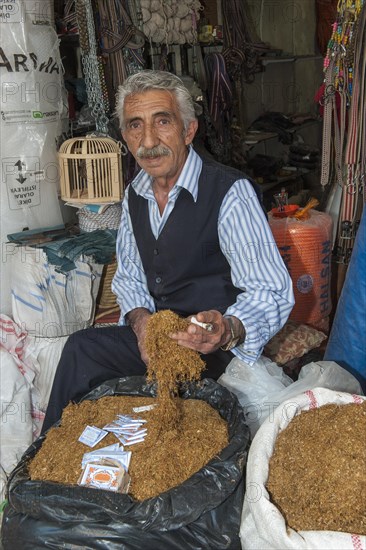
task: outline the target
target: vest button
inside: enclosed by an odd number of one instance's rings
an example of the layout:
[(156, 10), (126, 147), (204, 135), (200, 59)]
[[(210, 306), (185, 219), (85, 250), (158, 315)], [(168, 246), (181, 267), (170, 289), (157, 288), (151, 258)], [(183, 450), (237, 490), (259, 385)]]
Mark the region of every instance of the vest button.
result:
[(161, 283), (162, 279), (161, 277), (156, 277), (155, 281), (157, 284)]
[(158, 249), (154, 249), (153, 253), (155, 254), (153, 255), (158, 255), (159, 253)]
[(167, 299), (167, 296), (161, 296), (161, 299), (164, 303)]

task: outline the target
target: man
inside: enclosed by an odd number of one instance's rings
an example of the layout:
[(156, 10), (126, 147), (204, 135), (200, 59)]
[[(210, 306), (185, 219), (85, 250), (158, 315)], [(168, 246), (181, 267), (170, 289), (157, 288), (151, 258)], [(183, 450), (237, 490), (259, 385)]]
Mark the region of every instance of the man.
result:
[(178, 344), (199, 351), (207, 365), (203, 376), (218, 379), (234, 355), (252, 364), (259, 357), (264, 345), (284, 324), (294, 303), (290, 278), (280, 256), (253, 186), (240, 172), (198, 156), (191, 145), (198, 126), (191, 97), (179, 78), (172, 74), (159, 71), (143, 71), (129, 77), (119, 91), (117, 109), (123, 137), (142, 170), (126, 190), (117, 242), (118, 265), (112, 286), (121, 309), (120, 327), (82, 330), (71, 336), (66, 344), (57, 370), (43, 429), (48, 429), (60, 416), (63, 408), (71, 399), (76, 400), (103, 381), (117, 377), (144, 374), (148, 360), (145, 348), (146, 325), (153, 312), (163, 309), (170, 309), (185, 317), (195, 315), (198, 321), (211, 324), (214, 330), (210, 331), (191, 323), (186, 331), (170, 335)]

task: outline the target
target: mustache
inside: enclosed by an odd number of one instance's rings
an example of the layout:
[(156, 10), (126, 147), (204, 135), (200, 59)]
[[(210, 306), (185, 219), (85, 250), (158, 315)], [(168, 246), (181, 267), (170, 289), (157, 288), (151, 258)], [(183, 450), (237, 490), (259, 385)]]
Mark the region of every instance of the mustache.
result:
[(148, 159), (160, 157), (158, 156), (170, 156), (172, 151), (168, 148), (161, 145), (159, 145), (149, 149), (143, 146), (139, 147), (136, 153), (136, 156), (141, 159), (148, 158)]

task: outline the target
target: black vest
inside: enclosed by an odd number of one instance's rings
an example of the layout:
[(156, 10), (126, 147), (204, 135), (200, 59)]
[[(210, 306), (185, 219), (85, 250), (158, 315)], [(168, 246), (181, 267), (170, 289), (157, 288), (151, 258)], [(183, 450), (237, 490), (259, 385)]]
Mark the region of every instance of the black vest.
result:
[(242, 291), (234, 286), (231, 279), (230, 267), (220, 248), (217, 228), (219, 211), (224, 198), (233, 183), (244, 176), (236, 170), (213, 161), (203, 159), (203, 165), (198, 184), (198, 194), (196, 203), (190, 193), (183, 188), (180, 192), (173, 210), (159, 236), (156, 240), (150, 226), (147, 200), (136, 194), (131, 185), (129, 191), (129, 209), (134, 233), (146, 276), (149, 291), (155, 302), (156, 310), (169, 309), (184, 317), (201, 311), (214, 309), (224, 313), (228, 306), (234, 303), (238, 294)]

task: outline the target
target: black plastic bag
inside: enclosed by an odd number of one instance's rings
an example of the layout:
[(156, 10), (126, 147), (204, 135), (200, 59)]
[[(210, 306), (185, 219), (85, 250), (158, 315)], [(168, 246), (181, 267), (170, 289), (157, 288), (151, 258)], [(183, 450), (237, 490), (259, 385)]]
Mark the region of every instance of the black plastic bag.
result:
[[(235, 396), (222, 386), (207, 378), (199, 383), (190, 385), (180, 393), (182, 398), (192, 398), (204, 400), (217, 410), (228, 423), (230, 444), (204, 467), (180, 485), (155, 497), (139, 502), (133, 500), (130, 496), (107, 491), (42, 481), (30, 481), (27, 463), (38, 451), (45, 436), (41, 436), (24, 454), (21, 461), (10, 476), (7, 488), (9, 502), (4, 511), (2, 526), (2, 541), (4, 550), (70, 549), (80, 548), (85, 549), (159, 550), (240, 549), (239, 529), (244, 493), (244, 475), (249, 443), (249, 431), (245, 421), (244, 414)], [(146, 378), (137, 376), (112, 380), (103, 384), (88, 394), (84, 399), (98, 399), (105, 396), (118, 395), (156, 396), (156, 385), (146, 383)]]

